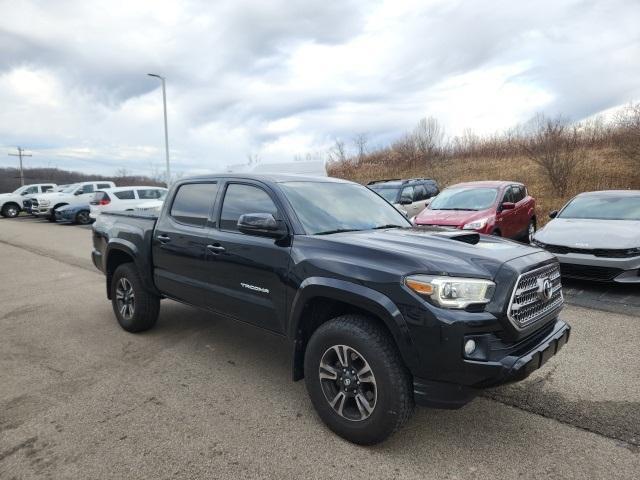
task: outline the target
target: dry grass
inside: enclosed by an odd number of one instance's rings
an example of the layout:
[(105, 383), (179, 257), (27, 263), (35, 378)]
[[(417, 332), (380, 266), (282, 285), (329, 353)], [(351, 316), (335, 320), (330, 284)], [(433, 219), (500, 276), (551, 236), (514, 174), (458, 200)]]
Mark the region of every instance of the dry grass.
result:
[(622, 156), (617, 150), (609, 148), (603, 149), (592, 148), (583, 150), (581, 163), (576, 173), (571, 179), (566, 196), (557, 196), (539, 166), (524, 156), (508, 158), (448, 158), (434, 162), (433, 168), (408, 168), (403, 166), (402, 162), (394, 162), (387, 157), (383, 162), (378, 159), (374, 162), (342, 163), (333, 163), (329, 165), (329, 175), (353, 180), (364, 184), (371, 180), (386, 178), (402, 178), (423, 177), (434, 178), (442, 188), (459, 182), (483, 180), (512, 180), (524, 183), (537, 201), (539, 225), (546, 223), (550, 211), (560, 208), (570, 198), (580, 192), (607, 189), (640, 189), (640, 173), (632, 160)]

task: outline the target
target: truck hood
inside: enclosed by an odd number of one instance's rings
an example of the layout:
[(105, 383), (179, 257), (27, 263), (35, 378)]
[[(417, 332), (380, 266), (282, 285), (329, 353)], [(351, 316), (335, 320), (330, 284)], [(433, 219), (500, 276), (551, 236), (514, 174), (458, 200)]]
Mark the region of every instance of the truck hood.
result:
[(428, 225), (439, 225), (460, 227), (467, 223), (484, 218), (493, 214), (491, 210), (474, 211), (462, 210), (432, 210), (427, 208), (420, 213), (415, 219), (416, 223)]
[(585, 249), (623, 249), (640, 247), (640, 221), (624, 220), (569, 219), (558, 218), (551, 221), (542, 229), (535, 234), (535, 240), (546, 244)]
[(306, 238), (315, 243), (314, 249), (322, 248), (325, 259), (348, 264), (349, 271), (344, 274), (353, 277), (358, 270), (370, 268), (381, 271), (403, 275), (414, 273), (444, 274), (454, 276), (464, 276), (493, 279), (504, 264), (511, 260), (536, 253), (536, 262), (553, 259), (552, 255), (540, 249), (497, 237), (481, 235), (471, 232), (461, 232), (435, 227), (433, 228), (403, 228), (340, 233), (323, 236), (312, 236)]

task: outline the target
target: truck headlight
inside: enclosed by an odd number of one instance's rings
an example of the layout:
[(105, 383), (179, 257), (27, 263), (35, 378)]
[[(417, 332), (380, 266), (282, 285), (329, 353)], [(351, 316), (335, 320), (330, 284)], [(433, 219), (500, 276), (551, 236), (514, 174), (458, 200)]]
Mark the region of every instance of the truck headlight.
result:
[(443, 276), (413, 275), (405, 278), (405, 284), (415, 292), (422, 296), (427, 298), (440, 307), (456, 309), (463, 309), (472, 304), (487, 304), (491, 299), (495, 290), (495, 283), (489, 280), (482, 279), (449, 277)]
[(463, 226), (463, 230), (476, 230), (484, 228), (487, 224), (491, 217), (487, 217), (482, 219), (476, 220), (466, 224)]

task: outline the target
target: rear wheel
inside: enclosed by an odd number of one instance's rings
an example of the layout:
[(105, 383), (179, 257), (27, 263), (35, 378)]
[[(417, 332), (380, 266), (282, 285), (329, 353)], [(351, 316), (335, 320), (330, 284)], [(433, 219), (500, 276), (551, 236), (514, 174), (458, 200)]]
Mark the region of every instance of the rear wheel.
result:
[(81, 224), (82, 225), (86, 225), (90, 223), (91, 221), (88, 210), (81, 210), (76, 214), (75, 219), (75, 223)]
[(155, 325), (159, 313), (160, 303), (160, 298), (144, 288), (142, 282), (134, 264), (126, 263), (119, 266), (114, 273), (111, 284), (111, 297), (113, 309), (119, 324), (124, 330), (135, 333), (150, 329)]
[(374, 319), (359, 315), (343, 315), (320, 326), (312, 336), (306, 349), (304, 365), (306, 386), (312, 402), (319, 416), (332, 431), (351, 442), (364, 445), (371, 445), (383, 441), (407, 421), (413, 410), (412, 381), (396, 347), (386, 330), (376, 324)]
[(20, 212), (20, 208), (15, 204), (14, 203), (4, 204), (0, 213), (5, 217), (8, 218), (14, 218), (18, 216)]

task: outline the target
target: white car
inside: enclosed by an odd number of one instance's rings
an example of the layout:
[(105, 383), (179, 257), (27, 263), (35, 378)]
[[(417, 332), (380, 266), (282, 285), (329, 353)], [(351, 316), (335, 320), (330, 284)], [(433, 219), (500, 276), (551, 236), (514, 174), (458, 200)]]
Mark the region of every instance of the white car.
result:
[(95, 181), (91, 182), (82, 182), (69, 185), (67, 188), (59, 192), (47, 193), (35, 196), (31, 201), (32, 203), (31, 208), (33, 214), (39, 217), (46, 217), (50, 222), (55, 222), (55, 209), (65, 205), (74, 205), (84, 203), (89, 203), (96, 191), (115, 187), (115, 183), (111, 181)]
[(24, 203), (30, 196), (47, 192), (56, 188), (56, 184), (52, 183), (46, 183), (42, 184), (33, 184), (23, 186), (11, 193), (0, 194), (0, 213), (3, 217), (12, 218), (20, 214), (24, 207)]
[(119, 187), (107, 189), (103, 189), (95, 193), (94, 197), (90, 203), (90, 217), (95, 219), (100, 213), (118, 211), (133, 211), (141, 204), (146, 203), (150, 201), (163, 200), (167, 193), (167, 189), (162, 187), (144, 186), (131, 186), (127, 187)]

